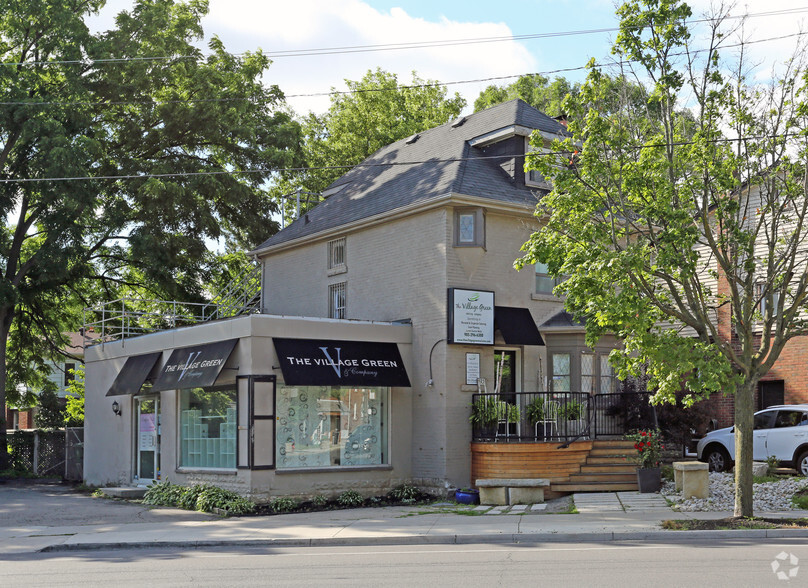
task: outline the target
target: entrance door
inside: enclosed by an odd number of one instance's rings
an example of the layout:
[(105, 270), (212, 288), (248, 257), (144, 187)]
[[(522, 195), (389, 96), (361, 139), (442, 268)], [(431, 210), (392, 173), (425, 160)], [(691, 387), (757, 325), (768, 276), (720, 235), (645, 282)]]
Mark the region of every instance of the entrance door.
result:
[(135, 398), (136, 406), (136, 427), (135, 482), (139, 485), (147, 485), (160, 479), (160, 437), (161, 429), (159, 405), (159, 399), (155, 397)]
[[(501, 374), (500, 386), (499, 389), (500, 399), (512, 405), (516, 405), (516, 392), (521, 392), (521, 383), (519, 378), (518, 354), (517, 350), (495, 349), (495, 374), (494, 385), (496, 388), (497, 380), (497, 376)], [(501, 422), (498, 429), (497, 435), (518, 436), (519, 422)]]

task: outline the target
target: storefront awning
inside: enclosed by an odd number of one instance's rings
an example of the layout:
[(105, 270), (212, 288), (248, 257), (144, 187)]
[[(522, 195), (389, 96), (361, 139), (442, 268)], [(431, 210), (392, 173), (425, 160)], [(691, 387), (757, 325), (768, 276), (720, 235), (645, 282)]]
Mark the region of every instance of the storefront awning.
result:
[(513, 345), (545, 345), (541, 336), (529, 310), (526, 308), (522, 308), (499, 306), (495, 306), (494, 312), (496, 329), (499, 329), (506, 344)]
[(162, 352), (156, 352), (142, 355), (132, 356), (128, 358), (106, 395), (107, 396), (132, 395), (135, 394), (140, 390), (152, 369), (162, 354)]
[(183, 348), (173, 350), (172, 354), (160, 373), (152, 388), (154, 392), (158, 391), (212, 386), (215, 382), (237, 343), (238, 339), (232, 339), (213, 343)]
[(410, 387), (410, 382), (396, 343), (299, 339), (273, 338), (285, 385), (301, 385)]

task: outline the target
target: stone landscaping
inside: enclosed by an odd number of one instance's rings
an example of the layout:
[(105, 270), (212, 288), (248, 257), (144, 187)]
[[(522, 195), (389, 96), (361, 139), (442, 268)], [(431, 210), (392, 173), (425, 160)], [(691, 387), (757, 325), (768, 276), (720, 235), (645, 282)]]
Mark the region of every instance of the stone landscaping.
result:
[[(709, 477), (709, 497), (704, 499), (691, 498), (684, 501), (681, 491), (677, 492), (672, 481), (664, 482), (661, 492), (668, 500), (674, 503), (673, 508), (680, 511), (732, 511), (734, 507), (734, 473), (720, 473), (710, 472)], [(800, 477), (790, 477), (779, 481), (754, 484), (753, 489), (754, 498), (753, 507), (755, 512), (799, 510), (792, 502), (792, 496), (798, 491), (808, 487), (808, 478)]]

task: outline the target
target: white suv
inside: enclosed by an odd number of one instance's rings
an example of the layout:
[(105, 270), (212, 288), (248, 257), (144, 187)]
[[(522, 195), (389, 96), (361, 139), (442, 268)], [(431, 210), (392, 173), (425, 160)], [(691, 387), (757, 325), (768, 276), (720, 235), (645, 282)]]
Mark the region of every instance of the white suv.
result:
[[(754, 414), (753, 460), (764, 461), (771, 457), (776, 458), (783, 467), (793, 467), (801, 476), (808, 476), (808, 404), (773, 406)], [(732, 468), (735, 456), (734, 426), (710, 432), (698, 442), (697, 449), (698, 459), (709, 464), (710, 471), (722, 472)]]

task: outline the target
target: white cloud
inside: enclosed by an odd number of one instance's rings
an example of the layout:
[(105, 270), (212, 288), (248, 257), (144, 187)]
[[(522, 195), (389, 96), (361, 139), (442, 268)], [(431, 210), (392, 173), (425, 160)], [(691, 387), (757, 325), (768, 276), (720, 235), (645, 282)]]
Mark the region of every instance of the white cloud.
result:
[[(207, 32), (218, 32), (230, 49), (238, 51), (259, 46), (267, 52), (303, 49), (359, 46), (509, 36), (513, 33), (503, 22), (474, 23), (442, 18), (438, 21), (430, 21), (410, 15), (402, 8), (393, 8), (388, 12), (377, 10), (358, 0), (332, 0), (328, 2), (301, 0), (285, 3), (268, 3), (255, 0), (212, 0), (210, 14), (205, 24)], [(343, 79), (359, 79), (367, 70), (379, 67), (397, 74), (400, 81), (409, 81), (413, 69), (422, 77), (444, 81), (475, 79), (533, 71), (536, 62), (525, 47), (514, 41), (415, 49), (346, 53), (305, 57), (277, 57), (270, 69), (269, 80), (278, 84), (288, 94), (310, 93), (344, 87)], [(329, 105), (328, 97), (289, 100), (301, 112), (311, 109), (322, 112)], [(456, 88), (471, 102), (486, 84), (465, 84)]]

